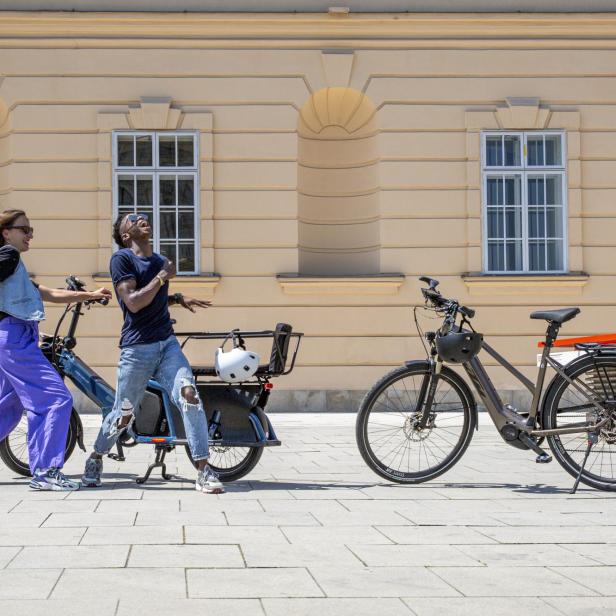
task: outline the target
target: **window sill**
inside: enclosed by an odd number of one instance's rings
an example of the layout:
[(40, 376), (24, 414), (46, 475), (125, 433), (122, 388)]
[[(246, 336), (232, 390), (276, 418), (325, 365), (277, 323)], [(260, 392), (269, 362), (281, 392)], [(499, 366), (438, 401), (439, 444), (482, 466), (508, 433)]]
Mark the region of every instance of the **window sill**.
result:
[[(204, 275), (191, 275), (185, 276), (179, 275), (172, 279), (170, 283), (173, 292), (180, 292), (197, 299), (211, 299), (214, 295), (221, 278), (221, 276), (214, 274), (208, 274)], [(105, 274), (94, 274), (93, 280), (98, 283), (107, 285), (111, 285), (111, 279), (109, 275)]]
[(306, 276), (298, 274), (278, 274), (277, 280), (284, 293), (288, 295), (393, 295), (397, 294), (405, 279), (403, 274), (394, 273), (386, 274), (347, 276)]
[(567, 274), (507, 275), (477, 274), (471, 273), (461, 275), (462, 279), (467, 287), (470, 295), (475, 296), (498, 295), (515, 296), (524, 295), (581, 295), (583, 288), (589, 280), (589, 275), (581, 271)]

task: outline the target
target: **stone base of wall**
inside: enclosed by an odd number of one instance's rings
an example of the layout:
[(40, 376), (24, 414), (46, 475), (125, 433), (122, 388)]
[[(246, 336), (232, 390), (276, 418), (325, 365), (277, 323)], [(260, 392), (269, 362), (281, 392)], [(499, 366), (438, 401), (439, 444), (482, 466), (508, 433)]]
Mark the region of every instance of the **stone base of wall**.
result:
[[(333, 412), (356, 413), (365, 394), (366, 390), (273, 390), (266, 411), (270, 413), (285, 412)], [(530, 393), (526, 390), (503, 390), (499, 393), (504, 402), (522, 410), (528, 409), (531, 402)], [(96, 413), (100, 412), (80, 391), (73, 391), (75, 406), (81, 413)], [(486, 411), (479, 402), (479, 397), (475, 395), (480, 411)]]

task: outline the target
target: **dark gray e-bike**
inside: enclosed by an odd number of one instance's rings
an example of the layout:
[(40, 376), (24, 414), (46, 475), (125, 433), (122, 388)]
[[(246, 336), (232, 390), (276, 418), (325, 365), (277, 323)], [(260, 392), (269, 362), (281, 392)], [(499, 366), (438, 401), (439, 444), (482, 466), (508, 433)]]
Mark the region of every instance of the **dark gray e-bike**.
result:
[[(540, 447), (546, 438), (555, 459), (576, 479), (572, 492), (576, 490), (579, 482), (601, 490), (616, 491), (616, 348), (608, 345), (578, 344), (581, 356), (564, 366), (549, 354), (562, 324), (576, 317), (581, 309), (573, 308), (531, 312), (531, 319), (545, 319), (548, 323), (536, 384), (534, 384), (483, 340), (475, 350), (460, 348), (462, 355), (453, 360), (461, 364), (504, 441), (515, 448), (535, 451), (538, 463), (550, 462), (553, 458)], [(356, 437), (361, 454), (371, 469), (388, 480), (411, 484), (428, 481), (443, 474), (459, 461), (469, 444), (477, 424), (477, 405), (470, 388), (463, 378), (445, 364), (438, 347), (451, 334), (469, 333), (468, 340), (477, 335), (470, 323), (476, 311), (441, 295), (437, 289), (438, 281), (422, 276), (421, 281), (429, 286), (421, 290), (428, 308), (444, 318), (438, 331), (424, 334), (429, 346), (427, 359), (407, 362), (386, 375), (372, 387), (363, 400), (357, 416)], [(483, 350), (508, 371), (531, 393), (530, 409), (520, 410), (503, 402), (477, 355), (478, 350)], [(547, 366), (557, 372), (544, 389)]]

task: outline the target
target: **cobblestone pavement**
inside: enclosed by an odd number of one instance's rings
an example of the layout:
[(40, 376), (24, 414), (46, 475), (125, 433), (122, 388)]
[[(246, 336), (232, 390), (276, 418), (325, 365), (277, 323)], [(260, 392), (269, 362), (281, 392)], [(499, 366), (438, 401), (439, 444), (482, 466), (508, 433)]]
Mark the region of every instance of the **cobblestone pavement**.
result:
[[(537, 466), (531, 454), (504, 446), (485, 416), (461, 464), (439, 480), (415, 488), (384, 483), (365, 466), (354, 445), (354, 415), (276, 415), (271, 417), (284, 446), (266, 451), (258, 467), (244, 480), (228, 485), (226, 495), (200, 495), (193, 488), (194, 472), (182, 450), (170, 456), (170, 470), (184, 479), (166, 483), (156, 477), (143, 488), (132, 479), (144, 470), (153, 450), (144, 446), (128, 451), (129, 462), (104, 461), (108, 479), (102, 488), (69, 494), (33, 493), (5, 467), (0, 465), (0, 615), (5, 616), (81, 616), (149, 614), (306, 616), (316, 614), (365, 616), (515, 614), (616, 614), (616, 495), (582, 488), (575, 497), (567, 494), (573, 480), (556, 464)], [(86, 456), (79, 450), (67, 464), (66, 473), (79, 477)], [(86, 415), (87, 443), (93, 442), (99, 419)]]

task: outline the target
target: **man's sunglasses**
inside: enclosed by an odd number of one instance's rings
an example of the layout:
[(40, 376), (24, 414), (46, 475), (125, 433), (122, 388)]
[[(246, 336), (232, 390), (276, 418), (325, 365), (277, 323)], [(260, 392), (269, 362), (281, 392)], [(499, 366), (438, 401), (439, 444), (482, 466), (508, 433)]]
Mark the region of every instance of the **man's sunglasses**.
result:
[(126, 218), (128, 222), (135, 223), (141, 219), (145, 220), (147, 223), (149, 220), (149, 218), (147, 214), (141, 214), (137, 213), (139, 214), (128, 214)]
[(7, 226), (2, 228), (5, 229), (18, 229), (22, 231), (25, 235), (33, 235), (34, 233), (34, 228), (30, 226), (24, 225), (16, 225), (12, 226)]

